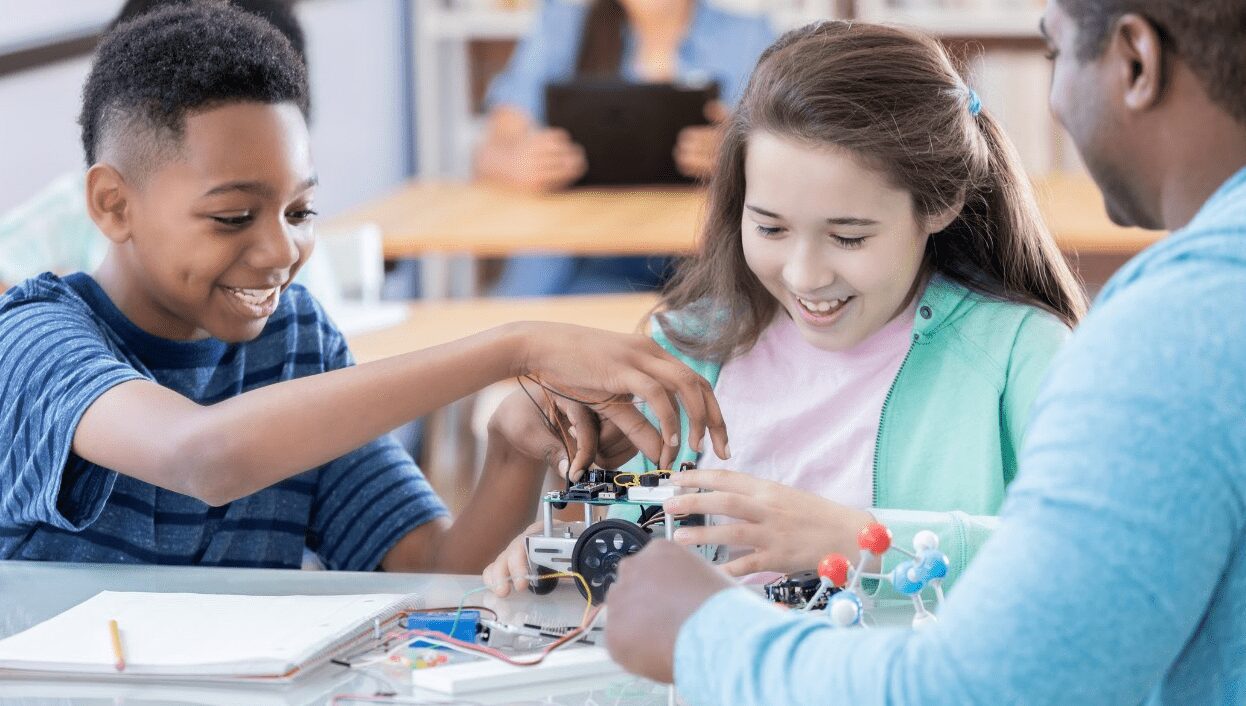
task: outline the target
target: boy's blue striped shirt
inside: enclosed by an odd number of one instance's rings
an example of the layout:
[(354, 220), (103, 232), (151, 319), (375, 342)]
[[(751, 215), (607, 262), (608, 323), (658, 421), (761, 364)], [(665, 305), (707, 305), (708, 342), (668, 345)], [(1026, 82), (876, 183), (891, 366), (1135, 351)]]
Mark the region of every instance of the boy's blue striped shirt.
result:
[(332, 569), (372, 570), (395, 542), (411, 530), (448, 512), (407, 453), (386, 436), (338, 459), (218, 508), (89, 463), (70, 452), (78, 420), (98, 397), (117, 384), (138, 379), (150, 379), (201, 404), (211, 404), (269, 384), (353, 365), (346, 343), (312, 296), (298, 285), (289, 287), (259, 338), (237, 345), (213, 339), (185, 342), (151, 336), (124, 317), (94, 280), (82, 273), (61, 278), (46, 274), (18, 285), (0, 297), (0, 437), (8, 442), (0, 452), (0, 559), (14, 559), (298, 568), (306, 545)]

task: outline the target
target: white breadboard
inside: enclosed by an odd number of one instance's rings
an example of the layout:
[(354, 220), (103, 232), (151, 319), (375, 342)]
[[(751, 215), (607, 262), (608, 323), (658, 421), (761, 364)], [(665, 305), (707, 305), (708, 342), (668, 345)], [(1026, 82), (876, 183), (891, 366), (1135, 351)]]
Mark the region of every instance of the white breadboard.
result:
[(571, 648), (553, 653), (537, 666), (518, 667), (491, 660), (457, 663), (411, 671), (413, 687), (451, 695), (455, 695), (501, 688), (514, 688), (556, 681), (567, 681), (624, 675), (622, 668), (611, 660), (605, 648), (596, 646)]

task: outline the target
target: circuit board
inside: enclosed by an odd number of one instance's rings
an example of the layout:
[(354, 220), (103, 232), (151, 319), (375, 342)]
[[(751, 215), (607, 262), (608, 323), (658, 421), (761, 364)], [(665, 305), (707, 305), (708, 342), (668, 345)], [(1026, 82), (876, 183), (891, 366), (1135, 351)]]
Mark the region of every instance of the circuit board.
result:
[[(556, 504), (575, 503), (594, 505), (606, 505), (625, 504), (644, 506), (660, 505), (665, 500), (680, 494), (695, 492), (695, 489), (679, 487), (671, 483), (672, 471), (663, 470), (644, 472), (633, 472), (599, 469), (591, 469), (577, 482), (568, 484), (565, 490), (546, 493), (542, 498), (543, 502)], [(683, 466), (691, 468), (691, 463)]]

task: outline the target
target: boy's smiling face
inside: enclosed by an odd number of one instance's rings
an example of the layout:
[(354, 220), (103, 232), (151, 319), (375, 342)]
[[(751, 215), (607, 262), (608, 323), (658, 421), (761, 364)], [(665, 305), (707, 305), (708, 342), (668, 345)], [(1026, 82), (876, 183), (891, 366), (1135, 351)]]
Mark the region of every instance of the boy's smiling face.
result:
[(171, 156), (152, 166), (150, 172), (130, 181), (106, 164), (97, 164), (88, 176), (88, 196), (96, 222), (115, 245), (96, 277), (120, 309), (139, 327), (164, 339), (189, 340), (211, 337), (235, 343), (258, 337), (282, 294), (313, 249), (312, 204), (316, 182), (305, 119), (295, 104), (230, 103), (187, 115), (183, 133)]

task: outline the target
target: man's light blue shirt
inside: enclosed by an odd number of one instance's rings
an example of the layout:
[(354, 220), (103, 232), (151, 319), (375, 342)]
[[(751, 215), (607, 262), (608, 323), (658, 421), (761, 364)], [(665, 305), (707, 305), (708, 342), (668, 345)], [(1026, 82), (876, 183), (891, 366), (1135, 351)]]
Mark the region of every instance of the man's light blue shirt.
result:
[(740, 589), (721, 591), (683, 626), (676, 646), (675, 677), (680, 694), (693, 704), (937, 703), (1246, 704), (1246, 172), (1244, 168), (1211, 198), (1189, 225), (1139, 255), (1116, 275), (1056, 361), (1034, 406), (1020, 472), (1003, 507), (1000, 528), (964, 574), (933, 627), (917, 632), (898, 629), (833, 629), (826, 620), (783, 613)]

